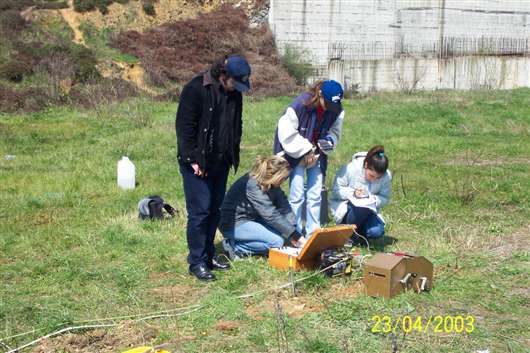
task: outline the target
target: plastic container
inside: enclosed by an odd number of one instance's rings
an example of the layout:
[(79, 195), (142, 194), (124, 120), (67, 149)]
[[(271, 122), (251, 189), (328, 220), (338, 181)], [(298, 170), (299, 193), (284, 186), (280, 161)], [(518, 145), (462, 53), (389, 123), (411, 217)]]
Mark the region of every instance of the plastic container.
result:
[(134, 165), (127, 156), (123, 156), (118, 162), (117, 169), (117, 179), (118, 187), (125, 190), (130, 189), (135, 189), (135, 167)]

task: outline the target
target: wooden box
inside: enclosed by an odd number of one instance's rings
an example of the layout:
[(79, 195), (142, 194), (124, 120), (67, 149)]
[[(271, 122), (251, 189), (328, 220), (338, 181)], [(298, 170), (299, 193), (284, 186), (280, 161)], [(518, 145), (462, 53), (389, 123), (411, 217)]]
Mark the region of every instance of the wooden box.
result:
[(352, 236), (354, 229), (356, 229), (355, 225), (340, 225), (334, 227), (326, 228), (322, 228), (315, 231), (306, 243), (303, 248), (299, 249), (290, 247), (280, 248), (274, 248), (269, 250), (269, 263), (271, 267), (283, 270), (296, 270), (305, 269), (310, 270), (315, 268), (317, 264), (317, 258), (320, 252), (328, 248), (339, 247), (343, 246), (348, 239)]
[(406, 274), (406, 265), (402, 257), (383, 253), (378, 253), (365, 262), (364, 268), (363, 279), (365, 285), (366, 291), (369, 296), (381, 296), (387, 298), (393, 297), (401, 292), (403, 288), (400, 281)]
[(381, 296), (387, 298), (391, 298), (405, 290), (413, 289), (417, 292), (426, 291), (432, 289), (433, 271), (433, 264), (422, 256), (400, 253), (379, 253), (367, 260), (364, 266), (363, 280), (365, 285), (366, 291), (369, 296)]

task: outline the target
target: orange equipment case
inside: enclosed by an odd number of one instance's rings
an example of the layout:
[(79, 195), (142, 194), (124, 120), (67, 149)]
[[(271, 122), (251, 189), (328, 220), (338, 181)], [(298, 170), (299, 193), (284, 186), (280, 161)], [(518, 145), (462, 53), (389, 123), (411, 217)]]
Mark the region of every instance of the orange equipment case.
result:
[(269, 250), (269, 263), (271, 267), (282, 270), (298, 270), (303, 269), (310, 270), (315, 268), (317, 264), (317, 257), (319, 253), (326, 249), (340, 247), (344, 245), (347, 240), (351, 237), (356, 227), (355, 225), (341, 225), (332, 227), (317, 229), (296, 256), (289, 253), (278, 248), (273, 248)]

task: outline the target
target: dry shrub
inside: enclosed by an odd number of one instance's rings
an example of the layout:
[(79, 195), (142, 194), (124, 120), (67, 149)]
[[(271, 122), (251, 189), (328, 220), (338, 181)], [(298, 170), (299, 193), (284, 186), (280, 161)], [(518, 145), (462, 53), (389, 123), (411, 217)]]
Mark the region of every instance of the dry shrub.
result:
[(163, 94), (155, 96), (154, 99), (157, 101), (167, 101), (178, 102), (179, 100), (180, 92), (181, 94), (180, 89), (176, 88), (178, 89), (171, 89), (167, 91)]
[[(96, 68), (97, 59), (94, 51), (86, 47), (69, 42), (57, 37), (46, 38), (46, 42), (42, 41), (32, 41), (14, 40), (12, 46), (17, 49), (11, 54), (14, 58), (13, 62), (23, 63), (29, 73), (36, 71), (40, 68), (40, 72), (52, 76), (58, 74), (62, 76), (68, 75), (71, 80), (75, 83), (89, 81), (100, 76)], [(60, 73), (61, 67), (59, 67), (66, 62), (68, 66), (64, 68), (63, 73)], [(59, 63), (54, 63), (54, 61), (59, 61)]]
[(74, 64), (69, 56), (64, 53), (53, 53), (53, 54), (42, 59), (37, 67), (37, 71), (42, 73), (48, 77), (47, 84), (47, 90), (50, 96), (55, 103), (64, 102), (73, 84), (73, 80), (76, 72)]
[(70, 93), (70, 98), (72, 102), (87, 108), (97, 109), (102, 106), (107, 105), (113, 102), (121, 101), (125, 98), (138, 95), (137, 89), (130, 83), (120, 79), (102, 79), (81, 85), (77, 85), (73, 87)]
[(142, 6), (144, 13), (145, 13), (150, 16), (156, 16), (156, 11), (154, 5), (154, 4), (156, 0), (143, 0), (143, 2)]
[(19, 11), (27, 7), (34, 5), (35, 0), (3, 0), (1, 1), (0, 2), (0, 11), (5, 11), (10, 10)]
[(0, 85), (0, 111), (5, 112), (15, 112), (22, 108), (23, 104), (22, 97), (21, 99), (21, 94), (7, 87)]
[(19, 91), (0, 85), (0, 111), (10, 113), (22, 111), (37, 111), (42, 109), (48, 105), (50, 101), (50, 99), (45, 90), (41, 88), (30, 88), (25, 90)]
[(23, 96), (24, 102), (22, 110), (25, 111), (38, 111), (43, 109), (51, 104), (56, 103), (53, 97), (50, 97), (46, 89), (39, 87), (32, 87), (23, 91)]
[(22, 81), (24, 77), (32, 72), (31, 66), (29, 66), (23, 61), (13, 60), (0, 65), (0, 77), (13, 82), (17, 83)]
[(22, 17), (19, 11), (12, 9), (0, 11), (0, 37), (8, 39), (8, 38), (12, 37), (26, 28), (28, 24)]
[(84, 12), (91, 11), (97, 8), (102, 14), (108, 14), (108, 6), (115, 2), (123, 4), (128, 2), (128, 0), (74, 0), (74, 7), (75, 11), (80, 12)]
[(13, 10), (20, 11), (30, 6), (34, 6), (38, 9), (54, 9), (67, 8), (68, 6), (67, 1), (43, 0), (0, 0), (0, 11)]
[(279, 56), (270, 30), (264, 26), (257, 28), (249, 28), (249, 21), (243, 10), (226, 5), (215, 11), (205, 14), (201, 14), (198, 18), (185, 20), (167, 24), (153, 28), (143, 33), (135, 31), (122, 32), (111, 40), (113, 46), (124, 52), (140, 58), (149, 75), (152, 82), (160, 86), (166, 86), (170, 83), (184, 84), (196, 74), (206, 69), (216, 60), (226, 55), (233, 54), (242, 54), (249, 60), (253, 70), (252, 79), (253, 87), (252, 94), (260, 96), (267, 95), (279, 95), (293, 92), (296, 88), (295, 82), (281, 66)]

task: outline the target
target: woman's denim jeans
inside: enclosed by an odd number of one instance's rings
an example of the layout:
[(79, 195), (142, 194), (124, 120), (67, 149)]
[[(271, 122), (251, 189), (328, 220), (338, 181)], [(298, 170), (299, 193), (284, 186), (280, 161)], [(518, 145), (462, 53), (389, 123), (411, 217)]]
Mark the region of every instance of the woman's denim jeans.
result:
[(251, 221), (247, 221), (230, 230), (224, 231), (223, 234), (233, 248), (235, 253), (240, 256), (259, 255), (267, 255), (270, 248), (281, 248), (284, 244), (284, 239), (277, 230), (261, 222)]
[[(305, 230), (307, 235), (312, 234), (316, 229), (320, 228), (320, 218), (321, 196), (323, 180), (323, 175), (320, 166), (320, 160), (311, 168), (307, 169), (299, 165), (293, 169), (290, 176), (290, 182), (289, 201), (293, 212), (296, 218), (296, 226), (298, 231), (302, 233), (303, 229), (302, 218), (306, 219)], [(306, 216), (302, 217), (303, 203), (306, 202)], [(305, 175), (307, 172), (307, 188), (304, 184)]]

